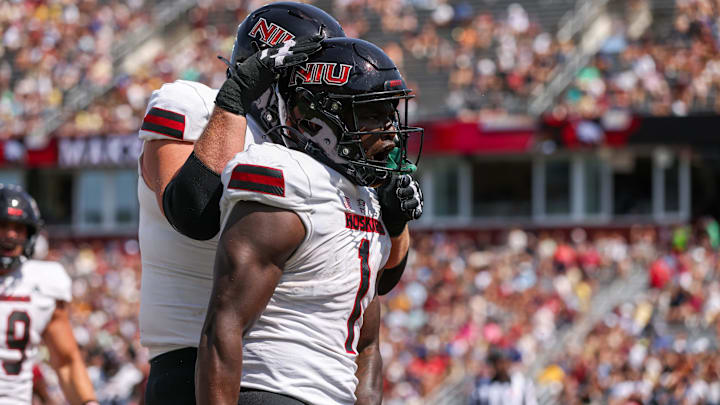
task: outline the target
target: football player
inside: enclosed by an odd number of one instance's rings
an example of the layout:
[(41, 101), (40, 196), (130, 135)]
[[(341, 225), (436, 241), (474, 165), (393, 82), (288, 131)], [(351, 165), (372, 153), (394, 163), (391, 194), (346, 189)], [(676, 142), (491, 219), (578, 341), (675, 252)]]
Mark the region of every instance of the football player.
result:
[(8, 405), (28, 405), (32, 404), (33, 370), (39, 344), (44, 343), (50, 351), (50, 364), (57, 374), (61, 388), (67, 400), (74, 405), (97, 405), (93, 388), (74, 337), (68, 315), (68, 305), (71, 300), (71, 281), (62, 266), (56, 262), (30, 260), (42, 222), (35, 200), (17, 186), (0, 184), (0, 337), (0, 395), (0, 403)]
[[(269, 79), (261, 85), (253, 80), (253, 93), (246, 91), (243, 98), (247, 114), (239, 114), (235, 107), (214, 108), (216, 99), (224, 100), (234, 94), (233, 80), (219, 92), (199, 83), (182, 81), (166, 84), (152, 94), (139, 135), (144, 141), (143, 153), (139, 163), (138, 195), (140, 207), (139, 236), (143, 266), (140, 319), (141, 341), (150, 350), (151, 364), (145, 399), (147, 405), (170, 404), (194, 404), (194, 371), (197, 346), (212, 285), (212, 271), (219, 227), (219, 200), (223, 190), (219, 174), (226, 162), (247, 144), (264, 142), (269, 139), (263, 133), (278, 122), (276, 95), (271, 85), (276, 73), (267, 71)], [(285, 65), (304, 61), (303, 51), (319, 50), (316, 39), (309, 47), (300, 40), (318, 34), (323, 37), (345, 36), (342, 28), (332, 17), (316, 7), (299, 3), (281, 2), (265, 6), (251, 13), (239, 26), (230, 64), (253, 58), (250, 62), (260, 61), (256, 56), (257, 51), (293, 41), (281, 51), (273, 50), (273, 68), (283, 66), (275, 63), (279, 57), (286, 57)], [(365, 403), (378, 403), (381, 395), (381, 363), (376, 333), (366, 340), (358, 360), (358, 397)], [(206, 148), (193, 153), (194, 145), (207, 126), (211, 133), (203, 136)], [(223, 135), (214, 140), (212, 130)], [(213, 166), (215, 156), (223, 163)], [(242, 121), (243, 128), (237, 128), (236, 121)]]
[[(409, 240), (406, 223), (422, 213), (422, 197), (416, 183), (399, 168), (389, 170), (387, 158), (398, 145), (404, 162), (409, 135), (423, 130), (407, 126), (407, 115), (401, 117), (397, 105), (412, 97), (394, 63), (376, 46), (360, 39), (336, 38), (322, 40), (322, 49), (284, 76), (279, 85), (279, 121), (287, 124), (276, 128), (285, 145), (270, 143), (249, 146), (228, 163), (222, 173), (221, 230), (215, 261), (213, 288), (200, 342), (196, 368), (196, 397), (199, 405), (248, 404), (353, 404), (356, 400), (356, 360), (366, 338), (380, 327), (376, 282), (383, 271), (394, 270), (406, 257)], [(380, 204), (377, 186), (387, 199)]]

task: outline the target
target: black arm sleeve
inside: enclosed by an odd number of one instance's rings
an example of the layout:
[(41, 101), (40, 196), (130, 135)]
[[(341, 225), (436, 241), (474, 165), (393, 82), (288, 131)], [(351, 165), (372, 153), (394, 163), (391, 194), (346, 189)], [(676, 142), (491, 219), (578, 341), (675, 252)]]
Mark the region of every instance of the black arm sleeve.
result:
[(175, 230), (188, 237), (198, 240), (208, 240), (215, 236), (220, 230), (220, 209), (219, 205), (223, 190), (220, 176), (207, 167), (192, 152), (177, 174), (166, 187), (163, 193), (163, 206), (165, 217)]
[(407, 252), (402, 260), (397, 266), (390, 268), (386, 268), (383, 272), (377, 283), (377, 290), (379, 295), (385, 295), (391, 291), (397, 284), (400, 280), (406, 266), (408, 258), (408, 254)]

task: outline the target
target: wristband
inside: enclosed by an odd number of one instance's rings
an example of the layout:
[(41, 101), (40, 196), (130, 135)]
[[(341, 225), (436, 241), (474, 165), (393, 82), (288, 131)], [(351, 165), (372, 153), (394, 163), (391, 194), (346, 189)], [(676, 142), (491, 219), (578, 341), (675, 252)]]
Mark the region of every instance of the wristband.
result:
[(397, 237), (401, 235), (405, 229), (407, 222), (401, 221), (400, 222), (384, 221), (385, 226), (389, 236), (393, 238)]
[(229, 77), (223, 84), (216, 97), (215, 104), (225, 110), (236, 115), (245, 115), (242, 99), (242, 90), (237, 82), (233, 79)]
[(397, 284), (399, 282), (407, 264), (409, 253), (408, 251), (404, 257), (399, 264), (394, 267), (384, 269), (382, 275), (377, 281), (376, 290), (377, 288), (378, 295), (385, 295), (389, 293)]

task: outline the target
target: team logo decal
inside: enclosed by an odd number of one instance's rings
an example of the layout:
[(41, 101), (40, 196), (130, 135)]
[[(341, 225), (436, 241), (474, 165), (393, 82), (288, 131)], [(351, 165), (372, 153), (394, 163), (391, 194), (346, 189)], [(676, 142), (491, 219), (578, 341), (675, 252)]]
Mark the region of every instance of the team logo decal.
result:
[(270, 24), (263, 18), (260, 18), (250, 32), (249, 36), (257, 39), (263, 43), (270, 46), (274, 46), (279, 43), (283, 43), (291, 39), (295, 38), (295, 36), (282, 27), (281, 27), (274, 23)]
[(324, 83), (330, 85), (340, 86), (344, 85), (349, 81), (349, 77), (352, 65), (341, 64), (330, 62), (314, 62), (310, 63), (306, 63), (304, 67), (299, 67), (294, 70), (290, 82), (291, 87), (300, 84), (320, 84)]

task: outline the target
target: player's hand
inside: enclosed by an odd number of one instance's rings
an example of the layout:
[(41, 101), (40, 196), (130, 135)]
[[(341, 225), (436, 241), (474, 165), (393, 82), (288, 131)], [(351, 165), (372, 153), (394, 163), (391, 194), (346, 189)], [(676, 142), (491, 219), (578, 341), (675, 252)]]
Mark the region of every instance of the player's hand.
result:
[(322, 47), (321, 42), (324, 37), (321, 33), (307, 38), (296, 41), (291, 39), (274, 47), (258, 51), (255, 55), (260, 62), (269, 70), (278, 73), (285, 69), (298, 65), (308, 60), (309, 56), (319, 51)]
[(399, 236), (403, 231), (407, 222), (420, 218), (423, 211), (423, 195), (418, 182), (409, 175), (394, 175), (389, 182), (379, 188), (378, 191), (380, 202), (382, 219), (391, 237)]
[(251, 103), (261, 96), (278, 78), (280, 73), (287, 69), (295, 66), (308, 60), (309, 56), (321, 49), (323, 36), (318, 34), (307, 38), (287, 41), (272, 48), (260, 50), (244, 61), (228, 67), (227, 72), (228, 78), (221, 88), (216, 98), (216, 104), (227, 111), (240, 115), (245, 115)]

